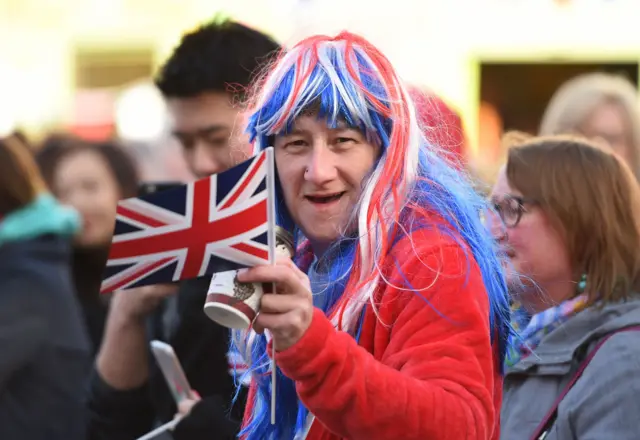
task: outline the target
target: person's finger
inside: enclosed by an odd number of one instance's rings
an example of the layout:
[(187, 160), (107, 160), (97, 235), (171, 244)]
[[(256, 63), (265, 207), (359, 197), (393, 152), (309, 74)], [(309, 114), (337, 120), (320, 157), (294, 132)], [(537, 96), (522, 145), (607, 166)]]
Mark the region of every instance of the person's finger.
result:
[(197, 400), (188, 399), (184, 399), (179, 403), (178, 408), (178, 410), (181, 415), (185, 415), (189, 414), (192, 409), (199, 401)]
[(300, 296), (271, 294), (265, 294), (261, 299), (260, 310), (261, 314), (280, 314), (289, 312), (291, 310), (298, 308), (304, 308), (305, 304)]
[(306, 288), (291, 267), (283, 265), (262, 265), (243, 270), (238, 273), (238, 281), (245, 283), (276, 283), (278, 293), (294, 293), (300, 289), (300, 287)]
[(302, 280), (306, 280), (307, 279), (307, 275), (302, 271), (298, 268), (298, 267), (290, 258), (286, 257), (278, 257), (276, 261), (276, 265), (280, 265), (288, 267)]
[(253, 322), (252, 327), (254, 331), (258, 334), (262, 334), (264, 333), (265, 327), (260, 324), (260, 321), (257, 317)]
[(284, 330), (302, 327), (303, 315), (297, 310), (292, 310), (283, 314), (261, 314), (256, 320), (255, 324), (261, 328), (269, 330), (275, 334), (282, 332)]

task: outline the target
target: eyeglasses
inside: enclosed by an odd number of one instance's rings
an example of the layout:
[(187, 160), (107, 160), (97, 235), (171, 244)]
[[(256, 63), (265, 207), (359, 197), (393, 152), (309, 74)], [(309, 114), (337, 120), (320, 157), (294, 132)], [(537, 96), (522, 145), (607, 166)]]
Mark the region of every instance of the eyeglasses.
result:
[(527, 212), (526, 206), (527, 204), (531, 205), (537, 203), (533, 200), (522, 197), (510, 195), (506, 195), (499, 200), (492, 200), (492, 206), (506, 227), (511, 228), (516, 227), (519, 223), (522, 217), (523, 213)]

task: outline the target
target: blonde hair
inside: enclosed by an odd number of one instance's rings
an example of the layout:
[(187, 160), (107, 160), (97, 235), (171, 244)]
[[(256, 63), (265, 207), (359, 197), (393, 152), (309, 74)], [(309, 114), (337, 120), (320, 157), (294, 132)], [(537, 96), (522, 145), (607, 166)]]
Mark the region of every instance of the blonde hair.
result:
[(627, 297), (637, 285), (640, 272), (640, 186), (626, 163), (611, 151), (585, 139), (566, 135), (542, 137), (530, 137), (519, 134), (509, 134), (504, 138), (509, 147), (506, 174), (509, 184), (527, 198), (535, 200), (564, 238), (577, 279), (584, 273), (587, 277), (591, 302), (598, 300), (613, 302)]
[(632, 146), (630, 167), (636, 177), (640, 176), (640, 109), (638, 103), (638, 92), (632, 83), (622, 76), (603, 73), (591, 73), (578, 76), (567, 81), (558, 89), (549, 102), (542, 119), (539, 134), (543, 136), (562, 134), (575, 134), (580, 132), (580, 127), (595, 109), (605, 103), (616, 103), (626, 114), (631, 130), (631, 138)]

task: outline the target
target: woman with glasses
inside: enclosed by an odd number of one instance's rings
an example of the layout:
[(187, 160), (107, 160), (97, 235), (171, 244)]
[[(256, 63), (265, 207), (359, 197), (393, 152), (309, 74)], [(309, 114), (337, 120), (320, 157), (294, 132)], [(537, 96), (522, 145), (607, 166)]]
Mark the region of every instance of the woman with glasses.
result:
[(506, 440), (535, 439), (557, 440), (564, 439), (637, 439), (640, 431), (640, 375), (640, 331), (640, 300), (637, 289), (640, 269), (640, 189), (629, 167), (614, 154), (585, 140), (567, 137), (526, 138), (518, 136), (506, 139), (510, 145), (507, 164), (500, 172), (492, 193), (492, 199), (495, 209), (489, 217), (493, 233), (510, 259), (509, 283), (513, 294), (512, 321), (519, 333), (511, 338), (505, 364), (504, 397), (501, 418), (501, 438)]

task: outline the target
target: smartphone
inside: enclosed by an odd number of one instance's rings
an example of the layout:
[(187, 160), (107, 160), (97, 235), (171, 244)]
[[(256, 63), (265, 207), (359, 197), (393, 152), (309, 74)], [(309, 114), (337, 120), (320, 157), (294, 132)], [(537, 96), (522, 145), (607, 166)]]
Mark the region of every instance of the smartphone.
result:
[(138, 192), (138, 196), (144, 196), (158, 192), (175, 188), (180, 187), (185, 185), (185, 183), (179, 182), (164, 182), (160, 181), (158, 182), (144, 182), (139, 185)]
[(178, 359), (171, 345), (158, 340), (151, 341), (151, 349), (166, 380), (170, 390), (177, 404), (179, 404), (185, 399), (191, 398), (191, 388)]

